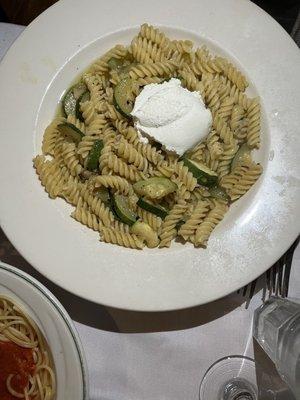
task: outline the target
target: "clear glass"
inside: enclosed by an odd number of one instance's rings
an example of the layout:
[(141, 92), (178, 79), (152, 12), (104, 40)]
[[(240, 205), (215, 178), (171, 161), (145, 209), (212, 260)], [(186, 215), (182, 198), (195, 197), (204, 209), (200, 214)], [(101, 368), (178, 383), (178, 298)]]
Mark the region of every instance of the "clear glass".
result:
[(297, 399), (300, 399), (300, 304), (291, 300), (272, 297), (266, 303), (256, 310), (254, 315), (253, 336), (274, 363), (281, 377), (289, 386), (294, 393)]
[(256, 379), (256, 369), (254, 360), (241, 356), (228, 356), (217, 361), (209, 368), (202, 380), (199, 394), (200, 400), (258, 400), (257, 384)]

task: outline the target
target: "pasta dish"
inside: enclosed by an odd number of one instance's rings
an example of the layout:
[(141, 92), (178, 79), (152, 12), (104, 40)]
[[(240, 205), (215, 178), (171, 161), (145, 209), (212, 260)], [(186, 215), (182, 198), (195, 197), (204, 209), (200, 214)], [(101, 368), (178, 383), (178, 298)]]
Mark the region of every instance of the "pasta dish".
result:
[[(191, 243), (195, 246), (205, 247), (213, 230), (223, 219), (231, 204), (245, 194), (257, 180), (263, 171), (261, 165), (252, 160), (252, 151), (260, 147), (260, 103), (258, 98), (249, 98), (246, 92), (248, 85), (246, 77), (227, 59), (211, 53), (206, 46), (196, 48), (190, 40), (172, 40), (159, 30), (147, 24), (143, 24), (129, 46), (117, 45), (94, 62), (66, 92), (61, 102), (61, 112), (46, 129), (43, 137), (42, 154), (34, 157), (34, 166), (42, 184), (52, 200), (60, 196), (75, 207), (71, 215), (75, 220), (100, 233), (100, 239), (105, 242), (135, 249), (161, 247), (169, 247), (174, 239)], [(203, 105), (203, 115), (211, 115), (202, 126), (210, 126), (204, 137), (182, 153), (168, 146), (164, 140), (155, 140), (155, 135), (144, 135), (150, 130), (147, 117), (142, 129), (134, 111), (138, 102), (143, 106), (153, 93), (151, 100), (156, 101), (158, 91), (164, 95), (171, 83), (185, 98), (193, 96)], [(185, 112), (177, 135), (184, 134)], [(177, 132), (163, 129), (173, 140)], [(150, 132), (156, 132), (158, 127), (155, 121)], [(191, 116), (190, 129), (196, 126), (193, 121)]]
[(0, 294), (0, 400), (14, 400), (18, 399), (33, 400), (55, 400), (56, 382), (53, 361), (45, 339), (34, 321), (17, 305), (8, 297)]

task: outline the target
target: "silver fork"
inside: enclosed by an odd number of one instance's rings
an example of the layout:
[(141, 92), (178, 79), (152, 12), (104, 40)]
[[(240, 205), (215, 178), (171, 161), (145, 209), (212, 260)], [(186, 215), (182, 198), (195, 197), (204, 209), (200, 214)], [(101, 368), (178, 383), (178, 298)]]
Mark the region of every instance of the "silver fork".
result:
[(247, 298), (246, 304), (246, 308), (248, 307), (249, 303), (255, 292), (256, 287), (259, 279), (262, 278), (263, 282), (263, 291), (262, 300), (265, 301), (272, 295), (279, 296), (283, 298), (288, 297), (289, 284), (291, 268), (293, 257), (294, 252), (300, 240), (300, 235), (282, 257), (269, 269), (266, 272), (263, 276), (256, 279), (236, 292), (240, 293), (243, 297)]

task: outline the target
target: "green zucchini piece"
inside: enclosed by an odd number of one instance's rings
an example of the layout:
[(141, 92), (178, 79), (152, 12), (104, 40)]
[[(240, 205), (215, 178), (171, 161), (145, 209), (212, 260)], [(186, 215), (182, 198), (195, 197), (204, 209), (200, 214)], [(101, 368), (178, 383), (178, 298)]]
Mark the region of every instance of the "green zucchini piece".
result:
[(62, 102), (63, 110), (66, 116), (71, 115), (76, 115), (76, 109), (77, 101), (82, 94), (87, 91), (87, 87), (84, 83), (80, 82), (80, 83), (74, 85), (68, 90), (63, 98)]
[(76, 102), (76, 116), (79, 120), (84, 121), (80, 107), (81, 103), (83, 103), (90, 100), (90, 93), (89, 91), (85, 91), (78, 99)]
[(102, 186), (94, 190), (94, 195), (101, 199), (106, 204), (110, 202), (110, 196), (109, 191), (106, 187)]
[(218, 177), (218, 175), (213, 171), (203, 164), (201, 164), (192, 160), (188, 158), (183, 158), (184, 165), (185, 165), (197, 180), (199, 184), (205, 186), (210, 187), (215, 185), (217, 181)]
[(168, 211), (167, 209), (160, 205), (155, 205), (148, 202), (144, 199), (143, 198), (139, 198), (137, 205), (141, 208), (163, 219), (167, 216), (169, 212)]
[(120, 69), (123, 65), (124, 60), (119, 59), (115, 57), (113, 57), (109, 59), (107, 63), (110, 70)]
[(87, 158), (86, 165), (86, 169), (90, 171), (94, 171), (98, 169), (99, 162), (99, 158), (101, 154), (101, 152), (104, 146), (103, 143), (103, 141), (99, 139), (100, 140), (95, 140), (95, 141), (91, 149)]
[(159, 239), (157, 234), (148, 224), (141, 221), (136, 221), (131, 227), (130, 229), (131, 233), (132, 233), (144, 239), (148, 247), (151, 248), (157, 247), (159, 243)]
[(214, 186), (208, 189), (210, 193), (213, 198), (219, 199), (227, 201), (229, 200), (229, 197), (224, 189), (218, 186)]
[(251, 161), (251, 150), (247, 144), (243, 144), (239, 149), (235, 155), (232, 161), (231, 166), (231, 170), (233, 170), (233, 169), (244, 161)]
[(125, 77), (115, 86), (113, 97), (114, 105), (119, 112), (124, 116), (128, 118), (129, 117), (131, 117), (131, 112), (133, 108), (132, 95), (133, 82), (131, 78), (129, 77)]
[(112, 197), (113, 207), (116, 214), (120, 220), (126, 224), (131, 225), (135, 223), (137, 219), (136, 215), (130, 207), (129, 204), (128, 200), (125, 196), (118, 194), (113, 194)]
[(87, 86), (82, 82), (78, 82), (80, 83), (76, 84), (72, 87), (74, 96), (77, 101), (81, 96), (81, 95), (87, 91)]
[(61, 134), (62, 134), (77, 144), (80, 142), (84, 135), (84, 133), (79, 130), (76, 126), (70, 123), (66, 122), (65, 123), (59, 124), (57, 127)]
[(138, 195), (146, 197), (152, 199), (160, 199), (169, 194), (177, 190), (177, 185), (169, 179), (164, 177), (153, 177), (148, 179), (136, 182), (133, 186), (134, 190)]
[(66, 116), (71, 115), (75, 115), (76, 113), (76, 103), (77, 101), (75, 97), (72, 89), (70, 89), (65, 95), (63, 98), (62, 103), (63, 110)]

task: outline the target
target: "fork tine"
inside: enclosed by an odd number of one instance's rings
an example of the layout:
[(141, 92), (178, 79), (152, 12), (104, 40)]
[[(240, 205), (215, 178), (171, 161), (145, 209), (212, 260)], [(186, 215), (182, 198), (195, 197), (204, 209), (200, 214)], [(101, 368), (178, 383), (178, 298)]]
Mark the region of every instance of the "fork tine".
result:
[(291, 267), (291, 262), (289, 262), (287, 261), (285, 265), (283, 281), (282, 296), (284, 298), (288, 296), (289, 281), (290, 277)]
[(266, 272), (266, 283), (268, 291), (269, 297), (270, 297), (271, 280), (271, 268), (269, 268)]
[(278, 274), (278, 293), (281, 297), (282, 296), (282, 292), (283, 278), (284, 259), (284, 257), (283, 256), (280, 260), (280, 264)]
[(289, 284), (291, 268), (292, 264), (293, 256), (295, 250), (299, 242), (300, 237), (298, 237), (292, 245), (288, 251), (285, 255), (285, 267), (283, 281), (283, 290), (282, 288), (283, 297), (287, 297), (288, 295)]
[(245, 285), (243, 289), (242, 296), (245, 297), (248, 287), (248, 285)]
[(277, 267), (277, 262), (272, 266), (271, 271), (271, 294), (274, 294), (276, 290), (276, 283)]
[(249, 297), (250, 299), (251, 300), (254, 294), (257, 282), (257, 279), (255, 279), (255, 280), (251, 282)]

